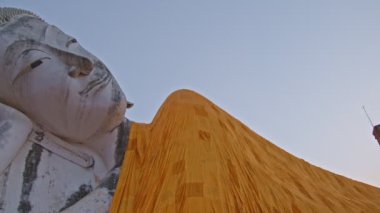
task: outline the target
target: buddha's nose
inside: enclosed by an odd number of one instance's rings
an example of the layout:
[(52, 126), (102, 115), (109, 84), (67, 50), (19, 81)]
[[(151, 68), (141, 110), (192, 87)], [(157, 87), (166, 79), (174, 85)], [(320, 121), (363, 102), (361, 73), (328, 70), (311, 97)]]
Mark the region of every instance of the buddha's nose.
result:
[(71, 64), (71, 66), (68, 73), (71, 77), (75, 78), (89, 75), (93, 69), (93, 62), (89, 59), (85, 57), (77, 56)]

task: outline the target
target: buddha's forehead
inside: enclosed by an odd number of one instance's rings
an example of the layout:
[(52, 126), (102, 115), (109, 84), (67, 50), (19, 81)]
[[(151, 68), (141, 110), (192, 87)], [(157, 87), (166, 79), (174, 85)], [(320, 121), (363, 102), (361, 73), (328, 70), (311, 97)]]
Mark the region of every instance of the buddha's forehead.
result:
[[(35, 17), (25, 16), (26, 17), (21, 17), (3, 28), (0, 27), (0, 67), (6, 65), (9, 60), (7, 59), (13, 57), (27, 49), (45, 49), (54, 50), (53, 53), (58, 53), (57, 50), (83, 57), (90, 58), (95, 61), (98, 60), (96, 57), (79, 45), (75, 45), (75, 48), (68, 48), (74, 39), (73, 37), (66, 34), (54, 25), (51, 25)], [(57, 54), (54, 56), (61, 58), (68, 55), (66, 54)]]
[(5, 39), (10, 41), (15, 40), (43, 40), (45, 32), (49, 25), (49, 24), (34, 17), (27, 16), (23, 16), (18, 18), (7, 24), (1, 28), (0, 33), (1, 37)]
[(0, 29), (0, 37), (6, 42), (3, 42), (3, 46), (10, 45), (16, 41), (21, 40), (31, 40), (46, 44), (55, 47), (60, 48), (64, 48), (66, 43), (71, 37), (64, 33), (60, 29), (41, 20), (34, 17), (26, 16), (19, 18), (2, 29)]

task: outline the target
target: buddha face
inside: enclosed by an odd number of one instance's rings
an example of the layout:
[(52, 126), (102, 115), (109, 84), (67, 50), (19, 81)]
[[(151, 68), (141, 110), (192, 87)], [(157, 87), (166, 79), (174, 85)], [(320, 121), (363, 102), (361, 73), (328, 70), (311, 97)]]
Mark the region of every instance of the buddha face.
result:
[(81, 47), (76, 39), (64, 33), (56, 27), (34, 17), (26, 16), (21, 16), (0, 27), (0, 100), (14, 107), (23, 112), (35, 122), (47, 130), (67, 140), (74, 142), (85, 142), (98, 135), (112, 130), (122, 122), (126, 107), (126, 99), (119, 86), (110, 72), (102, 62), (90, 53)]

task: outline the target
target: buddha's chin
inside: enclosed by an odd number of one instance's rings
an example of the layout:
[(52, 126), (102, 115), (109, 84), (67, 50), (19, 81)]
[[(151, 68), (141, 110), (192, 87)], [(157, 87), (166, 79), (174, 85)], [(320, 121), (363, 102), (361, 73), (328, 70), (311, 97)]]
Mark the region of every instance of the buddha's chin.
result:
[(114, 105), (110, 111), (111, 113), (109, 119), (105, 128), (106, 131), (109, 132), (113, 130), (121, 124), (124, 120), (125, 113), (126, 111), (127, 103), (124, 97), (122, 100), (115, 105)]

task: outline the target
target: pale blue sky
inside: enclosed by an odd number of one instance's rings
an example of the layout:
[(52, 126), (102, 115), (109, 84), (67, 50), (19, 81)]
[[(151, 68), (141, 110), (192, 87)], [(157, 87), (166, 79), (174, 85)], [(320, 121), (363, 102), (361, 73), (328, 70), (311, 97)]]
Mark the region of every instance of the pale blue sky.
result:
[(135, 107), (127, 113), (127, 117), (139, 122), (150, 122), (161, 104), (170, 93), (181, 88), (193, 89), (208, 98), (251, 128), (283, 149), (315, 165), (357, 180), (380, 186), (380, 148), (371, 136), (371, 128), (361, 108), (364, 103), (375, 121), (380, 122), (380, 1), (374, 0), (333, 0), (306, 1), (302, 0), (254, 1), (195, 0), (191, 1), (125, 1), (68, 0), (64, 1), (28, 0), (0, 0), (0, 6), (13, 6), (31, 10), (69, 34), (77, 38), (82, 45), (103, 60), (118, 79), (128, 98), (135, 103)]

